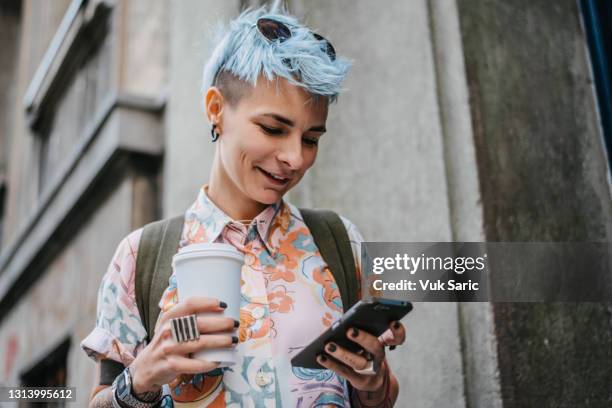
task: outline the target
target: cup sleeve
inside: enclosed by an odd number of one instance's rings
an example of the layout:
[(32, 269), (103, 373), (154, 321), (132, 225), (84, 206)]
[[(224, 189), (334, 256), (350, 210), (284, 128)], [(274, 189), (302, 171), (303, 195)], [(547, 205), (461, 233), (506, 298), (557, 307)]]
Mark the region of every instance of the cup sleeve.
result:
[(121, 241), (99, 286), (97, 298), (97, 311), (95, 327), (90, 333), (80, 344), (83, 351), (96, 362), (102, 359), (110, 359), (121, 363), (126, 367), (132, 362), (138, 353), (146, 344), (146, 331), (140, 317), (135, 297), (135, 269), (138, 246), (142, 230), (137, 230)]

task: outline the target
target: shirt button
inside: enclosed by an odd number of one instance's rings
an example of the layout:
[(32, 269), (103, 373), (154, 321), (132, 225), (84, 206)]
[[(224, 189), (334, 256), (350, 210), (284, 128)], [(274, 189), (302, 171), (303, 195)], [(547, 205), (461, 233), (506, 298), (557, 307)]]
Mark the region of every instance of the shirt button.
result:
[(268, 374), (259, 371), (256, 376), (256, 384), (261, 387), (264, 387), (268, 385), (272, 382), (271, 376)]

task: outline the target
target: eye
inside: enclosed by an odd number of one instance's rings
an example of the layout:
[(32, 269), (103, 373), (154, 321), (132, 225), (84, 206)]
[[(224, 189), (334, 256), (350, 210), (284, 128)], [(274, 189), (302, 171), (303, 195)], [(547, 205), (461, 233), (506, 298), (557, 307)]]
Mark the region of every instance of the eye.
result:
[(317, 146), (318, 144), (318, 139), (310, 138), (303, 138), (303, 141), (306, 145), (311, 146)]
[(260, 128), (266, 133), (270, 135), (279, 135), (283, 133), (283, 129), (279, 128), (273, 128), (265, 126), (261, 124), (260, 123)]

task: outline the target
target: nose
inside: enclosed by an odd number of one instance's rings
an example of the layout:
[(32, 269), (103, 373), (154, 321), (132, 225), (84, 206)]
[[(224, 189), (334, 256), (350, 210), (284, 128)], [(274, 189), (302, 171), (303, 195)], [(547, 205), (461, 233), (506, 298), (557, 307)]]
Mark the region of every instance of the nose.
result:
[(293, 135), (284, 139), (278, 154), (277, 157), (278, 160), (286, 164), (292, 171), (296, 171), (300, 169), (304, 163), (303, 152), (302, 140), (300, 135), (295, 136)]

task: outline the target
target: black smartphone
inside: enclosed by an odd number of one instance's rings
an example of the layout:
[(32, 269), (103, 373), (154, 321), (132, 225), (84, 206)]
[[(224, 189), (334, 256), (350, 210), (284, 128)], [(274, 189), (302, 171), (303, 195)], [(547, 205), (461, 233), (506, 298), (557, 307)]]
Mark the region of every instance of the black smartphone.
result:
[(291, 364), (296, 367), (324, 369), (316, 360), (317, 355), (322, 354), (327, 343), (331, 341), (348, 350), (357, 353), (361, 351), (361, 346), (346, 337), (347, 330), (352, 327), (368, 332), (373, 335), (378, 337), (388, 329), (391, 322), (400, 320), (412, 310), (412, 303), (405, 301), (401, 301), (378, 298), (373, 298), (359, 301), (344, 314), (341, 319), (337, 321), (329, 328), (291, 359)]

